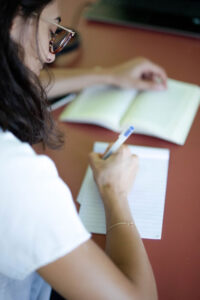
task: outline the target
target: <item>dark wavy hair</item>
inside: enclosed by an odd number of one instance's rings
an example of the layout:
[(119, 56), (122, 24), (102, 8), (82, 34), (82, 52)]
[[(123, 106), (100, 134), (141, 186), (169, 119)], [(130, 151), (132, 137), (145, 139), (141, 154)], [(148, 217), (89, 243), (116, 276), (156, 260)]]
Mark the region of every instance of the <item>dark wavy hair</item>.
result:
[[(23, 62), (24, 54), (23, 48), (12, 40), (10, 36), (10, 31), (13, 20), (19, 12), (19, 10), (25, 21), (29, 19), (33, 13), (37, 13), (38, 19), (44, 7), (52, 2), (52, 0), (0, 0), (0, 74), (0, 126), (4, 131), (9, 130), (22, 141), (27, 142), (31, 145), (41, 142), (43, 143), (44, 147), (57, 148), (63, 144), (63, 137), (59, 130), (56, 127), (48, 109), (47, 98), (45, 91), (36, 75), (25, 66)], [(38, 27), (38, 21), (37, 19), (36, 27)]]

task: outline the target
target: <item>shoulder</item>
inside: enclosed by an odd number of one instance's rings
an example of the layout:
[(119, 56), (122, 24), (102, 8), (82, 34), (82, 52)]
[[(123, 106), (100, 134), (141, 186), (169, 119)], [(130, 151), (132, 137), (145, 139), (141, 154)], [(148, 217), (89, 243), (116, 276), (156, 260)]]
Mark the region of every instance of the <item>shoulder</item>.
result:
[[(56, 189), (56, 183), (61, 182), (56, 167), (54, 163), (51, 159), (44, 155), (37, 155), (30, 145), (22, 142), (15, 137), (12, 133), (8, 132), (4, 133), (0, 132), (0, 149), (1, 147), (0, 163), (1, 167), (0, 172), (0, 181), (3, 188), (5, 192), (10, 190), (11, 185), (13, 193), (20, 193), (22, 186), (24, 192), (35, 189), (35, 194), (39, 188), (40, 193), (44, 187), (45, 189), (45, 183), (49, 182), (56, 179), (54, 186)], [(67, 186), (65, 185), (66, 190), (68, 190)]]
[(71, 193), (68, 187), (59, 176), (54, 162), (48, 157), (44, 155), (37, 155), (31, 147), (27, 143), (23, 143), (20, 141), (10, 133), (0, 133), (0, 145), (1, 149), (0, 162), (1, 167), (0, 172), (1, 192), (2, 196), (0, 204), (2, 206), (11, 207), (20, 206), (25, 213), (29, 212), (31, 207), (32, 216), (39, 208), (40, 211), (53, 209), (54, 210), (60, 206), (68, 207), (66, 205), (73, 206)]
[[(18, 139), (10, 132), (0, 132), (0, 144), (1, 152), (0, 159), (1, 165), (4, 170), (11, 171), (14, 173), (22, 173), (29, 170), (34, 172), (40, 169), (45, 169), (43, 170), (49, 169), (56, 174), (57, 174), (56, 168), (52, 160), (47, 157), (48, 156), (42, 155), (37, 155), (30, 145), (27, 143), (22, 142)], [(19, 166), (20, 164), (20, 169), (14, 169)]]

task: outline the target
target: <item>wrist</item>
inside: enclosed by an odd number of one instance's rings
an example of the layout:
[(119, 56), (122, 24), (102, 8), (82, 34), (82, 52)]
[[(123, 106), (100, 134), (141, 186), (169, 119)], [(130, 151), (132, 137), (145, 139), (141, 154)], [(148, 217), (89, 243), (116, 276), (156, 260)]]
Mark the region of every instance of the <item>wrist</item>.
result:
[(119, 200), (123, 201), (128, 202), (127, 197), (127, 193), (123, 191), (117, 190), (110, 184), (105, 184), (101, 186), (99, 186), (99, 190), (102, 197), (106, 202), (115, 202)]
[(122, 220), (131, 222), (132, 218), (128, 201), (127, 194), (128, 193), (117, 191), (111, 186), (109, 185), (104, 185), (99, 189), (103, 202), (105, 210), (107, 222), (108, 223), (118, 222)]

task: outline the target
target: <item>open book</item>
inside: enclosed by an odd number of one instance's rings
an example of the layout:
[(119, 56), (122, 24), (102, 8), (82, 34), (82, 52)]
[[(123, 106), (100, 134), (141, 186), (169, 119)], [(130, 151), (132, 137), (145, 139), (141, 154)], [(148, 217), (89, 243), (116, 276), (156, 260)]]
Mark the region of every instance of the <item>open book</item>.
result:
[[(139, 169), (132, 189), (128, 197), (130, 209), (136, 225), (141, 237), (143, 238), (156, 239), (161, 239), (164, 210), (167, 180), (169, 157), (170, 151), (166, 149), (137, 146), (130, 146), (131, 152), (139, 156)], [(77, 200), (81, 205), (79, 212), (80, 217), (88, 231), (95, 233), (106, 234), (106, 225), (104, 207), (96, 185), (90, 168), (88, 168), (79, 193)], [(108, 145), (105, 143), (97, 142), (94, 146), (94, 151), (101, 153), (103, 153)]]
[(196, 113), (199, 106), (200, 94), (200, 88), (196, 85), (168, 79), (168, 89), (164, 91), (156, 91), (138, 92), (132, 89), (121, 89), (109, 86), (95, 86), (88, 88), (79, 94), (66, 108), (59, 118), (63, 121), (96, 124), (114, 131), (119, 132), (125, 127), (131, 124), (135, 127), (135, 133), (139, 133), (157, 137), (182, 145), (184, 144)]

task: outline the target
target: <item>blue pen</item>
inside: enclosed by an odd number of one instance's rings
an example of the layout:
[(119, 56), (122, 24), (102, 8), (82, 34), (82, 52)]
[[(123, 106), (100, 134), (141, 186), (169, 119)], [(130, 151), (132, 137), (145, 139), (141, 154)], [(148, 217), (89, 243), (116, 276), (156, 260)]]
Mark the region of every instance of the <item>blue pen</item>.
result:
[(118, 137), (118, 138), (107, 152), (104, 154), (103, 159), (105, 159), (109, 157), (112, 153), (117, 151), (120, 147), (128, 138), (133, 132), (134, 131), (134, 127), (133, 126), (129, 126), (129, 127), (122, 131), (122, 132)]

